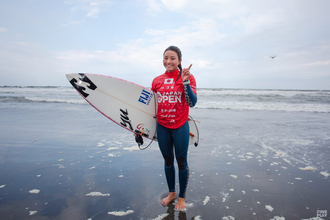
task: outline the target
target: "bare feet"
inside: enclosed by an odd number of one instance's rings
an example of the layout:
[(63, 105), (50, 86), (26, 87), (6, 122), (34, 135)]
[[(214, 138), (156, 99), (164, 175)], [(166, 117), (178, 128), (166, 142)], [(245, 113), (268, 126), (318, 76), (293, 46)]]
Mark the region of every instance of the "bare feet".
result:
[(161, 202), (163, 206), (167, 206), (169, 203), (175, 199), (176, 199), (176, 195), (175, 192), (170, 192), (168, 196), (161, 200)]
[(181, 210), (185, 210), (186, 206), (185, 198), (182, 198), (180, 196), (176, 205), (175, 209), (181, 211)]

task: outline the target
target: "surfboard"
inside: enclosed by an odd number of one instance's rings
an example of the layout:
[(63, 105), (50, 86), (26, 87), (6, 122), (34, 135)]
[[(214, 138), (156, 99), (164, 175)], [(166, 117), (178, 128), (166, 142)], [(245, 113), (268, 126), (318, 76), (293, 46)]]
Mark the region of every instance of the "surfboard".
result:
[[(68, 81), (87, 102), (102, 114), (109, 119), (120, 126), (134, 133), (140, 134), (143, 137), (157, 141), (156, 126), (157, 121), (156, 116), (158, 101), (157, 94), (148, 88), (139, 85), (125, 80), (114, 77), (94, 74), (82, 73), (74, 73), (70, 74), (66, 74)], [(188, 122), (190, 129), (190, 135), (189, 144), (193, 144), (198, 145), (199, 137), (199, 132), (195, 121), (189, 116)]]

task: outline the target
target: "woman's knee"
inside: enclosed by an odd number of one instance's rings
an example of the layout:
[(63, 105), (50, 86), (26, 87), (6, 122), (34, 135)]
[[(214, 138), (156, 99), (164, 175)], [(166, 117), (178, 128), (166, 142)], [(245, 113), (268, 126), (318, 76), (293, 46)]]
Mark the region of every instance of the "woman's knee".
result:
[(171, 167), (172, 166), (174, 161), (172, 160), (174, 160), (173, 157), (169, 156), (167, 156), (163, 155), (163, 156), (165, 163), (166, 168), (167, 167)]
[(186, 158), (184, 157), (180, 157), (175, 159), (177, 159), (177, 161), (179, 170), (181, 170), (181, 171), (185, 169), (187, 164), (186, 162)]

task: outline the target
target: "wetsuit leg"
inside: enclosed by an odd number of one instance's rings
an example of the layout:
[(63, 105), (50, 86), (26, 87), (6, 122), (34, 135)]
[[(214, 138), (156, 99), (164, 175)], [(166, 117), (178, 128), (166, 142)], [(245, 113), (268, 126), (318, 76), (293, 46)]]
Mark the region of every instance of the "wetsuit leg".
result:
[(179, 178), (180, 190), (179, 197), (184, 198), (185, 198), (186, 191), (188, 183), (189, 175), (189, 169), (187, 161), (188, 148), (189, 144), (189, 127), (188, 120), (183, 126), (177, 129), (173, 130), (173, 139), (175, 148), (175, 152), (178, 165), (179, 169)]
[(172, 129), (169, 129), (157, 123), (157, 134), (158, 144), (161, 152), (164, 158), (165, 164), (164, 166), (165, 174), (169, 190), (169, 192), (175, 192), (175, 174), (174, 159), (173, 142), (172, 133)]

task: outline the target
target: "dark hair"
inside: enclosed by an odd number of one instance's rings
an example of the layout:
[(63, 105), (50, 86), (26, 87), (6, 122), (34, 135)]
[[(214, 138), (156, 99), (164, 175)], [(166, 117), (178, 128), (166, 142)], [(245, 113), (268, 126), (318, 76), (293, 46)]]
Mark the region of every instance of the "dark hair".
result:
[[(182, 55), (181, 51), (178, 47), (174, 46), (170, 46), (165, 50), (163, 55), (164, 55), (166, 51), (170, 50), (176, 52), (178, 56), (179, 61), (183, 60), (182, 59)], [(181, 76), (182, 72), (182, 67), (181, 62), (178, 66), (178, 67), (180, 71), (179, 75), (175, 82), (179, 80)]]

